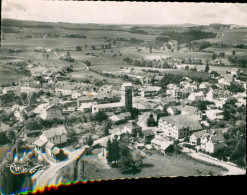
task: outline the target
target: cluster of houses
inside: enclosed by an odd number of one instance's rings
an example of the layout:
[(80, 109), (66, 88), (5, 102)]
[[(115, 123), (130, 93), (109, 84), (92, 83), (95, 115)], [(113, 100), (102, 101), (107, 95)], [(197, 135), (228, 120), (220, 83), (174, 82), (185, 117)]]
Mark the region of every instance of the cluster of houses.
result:
[(66, 153), (65, 155), (64, 150), (59, 148), (58, 145), (62, 144), (67, 142), (67, 134), (68, 134), (64, 126), (58, 126), (58, 127), (50, 129), (43, 131), (41, 135), (39, 137), (33, 144), (35, 145), (35, 149), (38, 151), (46, 154), (48, 158), (49, 158), (56, 161), (64, 160), (66, 157)]
[[(218, 78), (218, 83), (213, 84), (206, 82), (198, 83), (185, 76), (179, 84), (170, 84), (166, 86), (166, 90), (163, 90), (157, 85), (164, 76), (157, 76), (153, 73), (149, 73), (145, 76), (139, 77), (144, 85), (138, 86), (128, 82), (121, 85), (103, 85), (99, 87), (92, 84), (81, 82), (71, 82), (67, 80), (58, 80), (59, 75), (47, 70), (41, 72), (39, 76), (46, 80), (46, 83), (40, 83), (36, 80), (32, 78), (24, 78), (15, 86), (4, 87), (0, 90), (0, 94), (4, 94), (11, 93), (20, 94), (24, 92), (28, 94), (41, 91), (52, 93), (53, 98), (49, 99), (43, 98), (37, 98), (37, 102), (31, 105), (18, 106), (14, 106), (15, 117), (22, 121), (21, 112), (29, 116), (34, 113), (44, 120), (55, 118), (62, 118), (66, 115), (77, 111), (93, 113), (105, 112), (109, 119), (115, 124), (124, 123), (128, 122), (121, 131), (120, 135), (124, 132), (128, 132), (139, 139), (138, 147), (155, 148), (160, 150), (164, 153), (168, 152), (172, 147), (175, 140), (182, 140), (189, 136), (190, 143), (200, 149), (210, 153), (214, 153), (225, 146), (224, 138), (221, 132), (211, 132), (203, 127), (209, 126), (208, 121), (219, 120), (223, 120), (223, 106), (228, 98), (235, 97), (238, 101), (235, 106), (246, 106), (246, 94), (233, 94), (226, 89), (231, 84), (222, 77)], [(67, 132), (62, 125), (56, 128), (47, 130), (43, 132), (39, 139), (34, 142), (37, 150), (44, 152), (49, 156), (57, 159), (63, 157), (63, 152), (57, 145), (67, 142)], [(137, 122), (131, 121), (131, 114), (129, 110), (134, 107), (143, 112), (150, 111), (158, 127), (142, 128)], [(196, 107), (191, 105), (194, 102), (202, 102), (207, 101), (212, 102), (203, 112)], [(237, 70), (233, 70), (231, 75), (237, 74)], [(242, 83), (246, 91), (246, 83)], [(135, 73), (129, 72), (133, 75)]]

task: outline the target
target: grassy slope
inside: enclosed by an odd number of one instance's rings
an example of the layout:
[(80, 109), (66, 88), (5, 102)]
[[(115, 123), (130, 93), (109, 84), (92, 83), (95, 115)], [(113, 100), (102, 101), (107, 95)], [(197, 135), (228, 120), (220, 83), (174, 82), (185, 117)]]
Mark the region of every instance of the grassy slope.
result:
[(178, 176), (188, 176), (211, 175), (222, 175), (222, 171), (225, 171), (225, 169), (210, 164), (206, 164), (203, 162), (197, 161), (183, 154), (168, 156), (162, 156), (157, 154), (153, 154), (150, 159), (146, 158), (143, 162), (144, 164), (141, 172), (134, 174), (121, 174), (119, 170), (115, 168), (107, 169), (103, 169), (99, 168), (99, 165), (85, 163), (85, 168), (84, 175), (87, 180), (107, 180), (111, 179), (130, 178), (139, 178), (143, 177), (146, 178), (155, 177)]

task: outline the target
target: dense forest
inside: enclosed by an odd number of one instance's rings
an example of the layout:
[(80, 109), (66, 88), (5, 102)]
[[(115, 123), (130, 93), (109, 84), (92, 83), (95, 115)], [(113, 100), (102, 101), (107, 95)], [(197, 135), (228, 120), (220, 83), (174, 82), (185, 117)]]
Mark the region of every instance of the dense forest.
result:
[(178, 43), (184, 43), (192, 41), (201, 39), (214, 38), (218, 35), (212, 32), (200, 31), (201, 30), (190, 29), (190, 30), (183, 32), (178, 32), (174, 31), (166, 32), (162, 33), (162, 36), (166, 36), (169, 37), (170, 40), (177, 40)]

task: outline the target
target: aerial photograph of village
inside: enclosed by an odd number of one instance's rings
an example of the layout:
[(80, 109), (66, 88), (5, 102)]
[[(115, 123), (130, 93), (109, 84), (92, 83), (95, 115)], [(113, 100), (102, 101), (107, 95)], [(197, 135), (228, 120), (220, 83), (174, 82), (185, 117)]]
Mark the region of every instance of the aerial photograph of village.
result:
[(246, 175), (246, 118), (247, 46), (247, 4), (229, 3), (206, 3), (122, 2), (92, 2), (29, 0), (2, 0), (0, 72), (0, 194), (20, 194), (42, 192), (47, 188), (81, 182), (133, 178), (185, 177), (192, 176), (205, 177), (239, 175)]

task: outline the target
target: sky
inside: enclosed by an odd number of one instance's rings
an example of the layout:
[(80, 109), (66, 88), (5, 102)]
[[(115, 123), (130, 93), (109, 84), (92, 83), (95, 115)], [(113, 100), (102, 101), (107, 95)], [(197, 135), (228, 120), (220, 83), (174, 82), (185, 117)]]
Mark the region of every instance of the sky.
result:
[(247, 25), (247, 4), (239, 3), (199, 3), (157, 2), (110, 2), (77, 1), (33, 0), (2, 0), (2, 18), (39, 21), (52, 22), (86, 23), (120, 24), (179, 24), (188, 23), (204, 25), (215, 23), (230, 24), (243, 25)]

